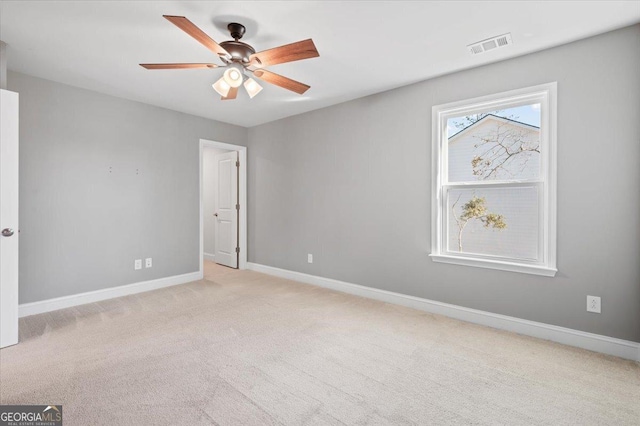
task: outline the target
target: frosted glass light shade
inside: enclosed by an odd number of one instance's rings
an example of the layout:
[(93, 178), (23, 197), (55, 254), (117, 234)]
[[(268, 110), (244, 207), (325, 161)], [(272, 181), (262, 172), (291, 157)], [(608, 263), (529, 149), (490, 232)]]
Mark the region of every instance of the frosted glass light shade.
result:
[(223, 75), (223, 78), (227, 84), (231, 87), (235, 88), (239, 87), (242, 83), (243, 79), (242, 74), (239, 70), (233, 67), (226, 70)]
[(225, 81), (224, 77), (221, 77), (220, 79), (215, 82), (212, 86), (216, 92), (220, 94), (222, 97), (226, 97), (229, 93), (231, 86)]
[(244, 86), (246, 90), (250, 97), (251, 98), (252, 98), (260, 92), (263, 88), (256, 81), (251, 78), (250, 78), (245, 81)]

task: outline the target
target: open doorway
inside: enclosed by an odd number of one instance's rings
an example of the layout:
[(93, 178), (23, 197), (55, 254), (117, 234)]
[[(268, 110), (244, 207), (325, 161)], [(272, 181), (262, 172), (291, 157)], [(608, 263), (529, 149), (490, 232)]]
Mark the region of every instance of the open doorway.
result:
[(204, 274), (204, 260), (212, 261), (225, 266), (242, 269), (246, 269), (247, 255), (246, 196), (246, 147), (201, 139), (200, 145), (200, 270)]

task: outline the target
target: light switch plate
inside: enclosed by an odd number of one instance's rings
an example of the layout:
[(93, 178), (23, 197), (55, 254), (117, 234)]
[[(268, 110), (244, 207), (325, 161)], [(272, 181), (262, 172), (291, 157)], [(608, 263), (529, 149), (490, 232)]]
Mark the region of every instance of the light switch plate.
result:
[(142, 269), (142, 259), (136, 259), (134, 263), (134, 268), (135, 270), (139, 270)]

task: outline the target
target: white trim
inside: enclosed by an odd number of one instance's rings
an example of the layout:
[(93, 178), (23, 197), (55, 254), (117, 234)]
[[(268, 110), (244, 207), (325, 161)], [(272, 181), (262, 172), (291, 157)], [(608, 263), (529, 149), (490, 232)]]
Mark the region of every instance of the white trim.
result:
[[(432, 106), (432, 176), (431, 257), (433, 261), (454, 264), (541, 275), (551, 277), (556, 275), (557, 223), (557, 83), (555, 82), (436, 106)], [(532, 102), (541, 102), (541, 114), (540, 139), (542, 146), (541, 172), (539, 181), (540, 211), (539, 260), (534, 264), (520, 262), (516, 259), (501, 260), (485, 256), (475, 256), (471, 254), (460, 256), (447, 251), (445, 243), (447, 236), (445, 222), (447, 216), (445, 195), (450, 188), (447, 176), (447, 149), (442, 146), (448, 142), (445, 123), (448, 118), (467, 114), (471, 112), (488, 111), (506, 106), (512, 107), (528, 104)], [(472, 187), (479, 187), (483, 185), (504, 187), (505, 183), (500, 180), (480, 185), (474, 183)]]
[(215, 261), (215, 254), (206, 253), (206, 251), (203, 255), (204, 260)]
[(240, 249), (239, 258), (239, 270), (247, 269), (247, 246), (248, 248), (247, 227), (247, 148), (243, 146), (208, 140), (204, 139), (200, 139), (199, 146), (199, 183), (200, 205), (200, 272), (203, 273), (204, 251), (204, 237), (203, 233), (204, 225), (203, 184), (203, 151), (204, 147), (223, 149), (233, 151), (237, 151), (240, 164), (239, 171), (239, 202), (240, 206), (239, 221), (238, 225), (239, 229), (239, 245)]
[(640, 343), (581, 331), (489, 312), (464, 307), (354, 284), (249, 262), (248, 269), (262, 273), (359, 296), (404, 306), (477, 324), (543, 339), (640, 362)]
[(436, 262), (469, 266), (500, 270), (505, 271), (516, 272), (553, 277), (557, 274), (557, 269), (535, 264), (528, 264), (497, 260), (493, 259), (471, 258), (462, 256), (443, 255), (433, 254), (429, 254), (432, 260)]
[(71, 307), (105, 300), (149, 291), (199, 280), (203, 279), (203, 273), (201, 271), (167, 277), (120, 286), (66, 296), (35, 302), (23, 304), (19, 304), (19, 317), (22, 317), (44, 313)]

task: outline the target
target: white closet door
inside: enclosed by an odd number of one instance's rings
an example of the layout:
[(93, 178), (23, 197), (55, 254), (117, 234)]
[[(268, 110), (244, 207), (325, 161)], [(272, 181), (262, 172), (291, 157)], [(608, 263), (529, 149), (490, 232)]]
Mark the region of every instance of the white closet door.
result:
[(18, 343), (18, 242), (19, 238), (18, 229), (18, 168), (19, 164), (18, 113), (19, 98), (17, 93), (4, 90), (0, 90), (0, 252), (0, 347), (6, 347)]
[(218, 185), (216, 195), (216, 201), (215, 248), (215, 262), (229, 267), (238, 268), (238, 178), (238, 153), (235, 151), (215, 155), (218, 177)]

